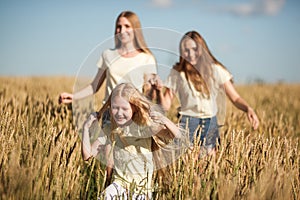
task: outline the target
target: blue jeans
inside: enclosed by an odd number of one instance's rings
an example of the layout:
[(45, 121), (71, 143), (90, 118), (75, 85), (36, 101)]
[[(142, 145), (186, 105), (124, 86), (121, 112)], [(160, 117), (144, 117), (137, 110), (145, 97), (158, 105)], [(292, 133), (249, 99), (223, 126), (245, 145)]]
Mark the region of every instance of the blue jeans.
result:
[(190, 142), (194, 144), (194, 139), (198, 140), (196, 139), (200, 136), (200, 144), (207, 148), (215, 148), (216, 146), (216, 141), (220, 142), (220, 138), (218, 126), (217, 119), (215, 116), (211, 118), (197, 118), (189, 116), (183, 115), (182, 115), (180, 119), (180, 126), (188, 130)]

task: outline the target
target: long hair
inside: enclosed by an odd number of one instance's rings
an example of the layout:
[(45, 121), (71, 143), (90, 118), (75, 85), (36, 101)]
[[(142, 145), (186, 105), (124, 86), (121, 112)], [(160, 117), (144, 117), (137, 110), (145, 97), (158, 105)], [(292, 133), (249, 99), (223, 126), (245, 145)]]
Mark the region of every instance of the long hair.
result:
[[(204, 39), (198, 32), (194, 31), (188, 31), (182, 38), (180, 42), (180, 57), (179, 62), (174, 65), (174, 69), (179, 72), (184, 72), (186, 78), (187, 78), (188, 82), (192, 84), (196, 90), (201, 93), (204, 97), (210, 98), (210, 88), (215, 80), (213, 74), (212, 64), (217, 64), (226, 69), (226, 67), (215, 58), (209, 49)], [(194, 66), (186, 60), (183, 56), (184, 48), (184, 42), (189, 39), (194, 40), (197, 45), (197, 50), (200, 55), (198, 59), (196, 64)]]
[[(160, 107), (149, 100), (130, 83), (122, 83), (118, 85), (117, 85), (111, 94), (106, 102), (99, 111), (98, 114), (98, 119), (101, 120), (103, 114), (108, 110), (109, 110), (111, 118), (110, 117), (111, 123), (111, 136), (112, 142), (117, 134), (121, 134), (120, 130), (117, 125), (112, 116), (110, 107), (111, 103), (111, 100), (118, 96), (123, 98), (129, 102), (133, 111), (132, 121), (138, 125), (141, 126), (148, 126), (153, 125), (152, 120), (150, 117), (149, 112), (152, 111), (162, 112), (162, 109)], [(167, 129), (162, 129), (165, 131), (171, 132)], [(171, 135), (169, 134), (171, 133), (167, 134), (165, 135)]]
[(114, 35), (115, 43), (115, 48), (117, 49), (121, 47), (121, 41), (119, 40), (117, 30), (118, 26), (118, 22), (121, 17), (125, 17), (131, 24), (134, 32), (134, 44), (135, 48), (145, 53), (153, 55), (152, 54), (152, 53), (147, 46), (142, 32), (141, 25), (140, 21), (138, 17), (134, 12), (130, 11), (124, 11), (120, 13), (116, 20), (115, 25), (115, 37)]
[[(116, 86), (106, 102), (98, 112), (98, 120), (101, 120), (104, 113), (108, 110), (110, 111), (111, 129), (110, 139), (113, 143), (117, 135), (122, 142), (123, 134), (123, 130), (118, 127), (112, 116), (110, 107), (111, 105), (111, 100), (115, 97), (121, 97), (127, 100), (130, 104), (133, 111), (132, 121), (138, 125), (144, 126), (160, 126), (162, 125), (153, 122), (149, 114), (150, 111), (164, 112), (163, 111), (160, 106), (154, 103), (149, 100), (130, 83), (123, 83)], [(158, 170), (158, 178), (163, 178), (163, 182), (170, 184), (171, 180), (171, 174), (167, 164), (174, 160), (174, 155), (170, 152), (162, 151), (170, 142), (174, 137), (173, 133), (169, 129), (165, 128), (157, 129), (157, 127), (154, 127), (154, 130), (159, 131), (155, 134), (151, 136), (151, 149), (153, 157), (153, 162), (156, 170)]]

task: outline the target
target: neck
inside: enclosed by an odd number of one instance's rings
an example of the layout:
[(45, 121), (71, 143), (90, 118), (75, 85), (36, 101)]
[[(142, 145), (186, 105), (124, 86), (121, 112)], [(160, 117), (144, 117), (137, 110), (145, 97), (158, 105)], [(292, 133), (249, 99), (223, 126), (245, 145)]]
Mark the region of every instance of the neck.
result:
[(120, 55), (126, 57), (131, 57), (137, 55), (139, 52), (134, 46), (131, 42), (130, 44), (125, 44), (121, 46), (118, 50)]

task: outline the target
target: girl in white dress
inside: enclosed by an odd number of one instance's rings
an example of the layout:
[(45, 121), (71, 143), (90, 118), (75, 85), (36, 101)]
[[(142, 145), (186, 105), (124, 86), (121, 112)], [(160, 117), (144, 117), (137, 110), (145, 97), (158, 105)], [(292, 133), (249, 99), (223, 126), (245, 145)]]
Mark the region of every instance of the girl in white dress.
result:
[[(88, 119), (84, 124), (82, 139), (82, 155), (84, 160), (97, 156), (100, 152), (101, 146), (106, 145), (111, 153), (108, 157), (107, 165), (115, 170), (112, 184), (109, 185), (103, 193), (104, 199), (112, 199), (116, 198), (127, 199), (151, 199), (152, 195), (152, 176), (155, 169), (155, 163), (159, 163), (158, 159), (157, 161), (152, 160), (159, 157), (154, 157), (154, 152), (167, 145), (172, 142), (175, 138), (179, 139), (184, 137), (180, 129), (172, 122), (160, 112), (160, 108), (155, 104), (150, 101), (130, 83), (124, 83), (115, 87), (107, 101), (98, 113), (91, 114)], [(106, 110), (110, 110), (111, 122), (104, 125), (100, 136), (91, 145), (89, 136), (91, 124), (97, 119), (101, 119)]]

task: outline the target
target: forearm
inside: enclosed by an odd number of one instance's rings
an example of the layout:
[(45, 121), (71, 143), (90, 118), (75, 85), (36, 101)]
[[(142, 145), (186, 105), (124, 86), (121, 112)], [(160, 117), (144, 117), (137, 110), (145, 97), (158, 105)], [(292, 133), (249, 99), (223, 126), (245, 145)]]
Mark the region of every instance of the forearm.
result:
[(83, 160), (88, 160), (91, 156), (92, 158), (92, 152), (90, 151), (92, 151), (89, 135), (89, 129), (87, 128), (83, 128), (82, 140), (81, 142), (82, 156)]
[(92, 85), (88, 85), (88, 86), (78, 91), (73, 94), (73, 99), (76, 100), (84, 98), (91, 95), (95, 93), (95, 91), (93, 89)]
[(248, 104), (242, 97), (239, 97), (237, 98), (231, 102), (235, 105), (234, 106), (241, 110), (245, 112), (248, 112), (249, 109), (252, 109)]
[(94, 94), (95, 93), (99, 90), (104, 81), (106, 76), (105, 71), (106, 70), (100, 69), (99, 68), (97, 74), (94, 79), (89, 85), (82, 89), (74, 93), (73, 99), (81, 99)]
[(168, 111), (170, 109), (171, 105), (172, 98), (170, 94), (168, 93), (171, 92), (166, 90), (164, 94), (163, 90), (158, 90), (157, 93), (158, 97), (158, 100), (160, 104), (165, 111)]
[(165, 125), (167, 129), (169, 129), (175, 138), (181, 138), (182, 134), (181, 136), (180, 128), (170, 120), (166, 117), (165, 118)]
[(110, 184), (112, 179), (113, 169), (111, 166), (107, 166), (106, 169), (106, 174), (105, 187), (106, 187)]

